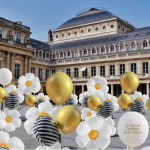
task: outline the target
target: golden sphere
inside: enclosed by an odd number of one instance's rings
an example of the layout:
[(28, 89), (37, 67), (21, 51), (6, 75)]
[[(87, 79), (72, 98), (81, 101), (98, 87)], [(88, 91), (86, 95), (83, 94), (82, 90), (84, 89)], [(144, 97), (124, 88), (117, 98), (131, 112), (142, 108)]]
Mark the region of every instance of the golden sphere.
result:
[(127, 110), (131, 105), (132, 101), (130, 96), (128, 94), (122, 93), (124, 94), (119, 95), (118, 99), (118, 103), (121, 108), (122, 106), (122, 108)]
[(65, 134), (69, 133), (75, 130), (81, 121), (81, 114), (79, 110), (74, 106), (70, 105), (68, 105), (63, 107), (62, 107), (57, 114), (56, 121), (57, 119), (57, 124), (61, 131)]
[(50, 98), (55, 104), (60, 105), (64, 104), (70, 97), (72, 93), (73, 89), (73, 84), (71, 79), (67, 74), (60, 72), (58, 72), (53, 74), (47, 79), (46, 84), (46, 90), (47, 94)]
[(94, 95), (92, 95), (88, 98), (87, 103), (89, 108), (95, 111), (97, 111), (100, 107), (101, 102), (100, 98), (99, 98)]
[(28, 105), (32, 107), (36, 104), (36, 97), (33, 95), (32, 94), (28, 95), (25, 99), (25, 101), (27, 104)]
[(147, 107), (149, 111), (150, 109), (150, 99), (148, 99), (146, 103), (146, 107)]
[(139, 85), (139, 79), (137, 75), (133, 72), (127, 72), (122, 75), (120, 80), (120, 84), (122, 88), (127, 94), (131, 94), (135, 91), (136, 91)]
[(0, 103), (2, 103), (6, 98), (6, 92), (1, 86), (0, 88)]

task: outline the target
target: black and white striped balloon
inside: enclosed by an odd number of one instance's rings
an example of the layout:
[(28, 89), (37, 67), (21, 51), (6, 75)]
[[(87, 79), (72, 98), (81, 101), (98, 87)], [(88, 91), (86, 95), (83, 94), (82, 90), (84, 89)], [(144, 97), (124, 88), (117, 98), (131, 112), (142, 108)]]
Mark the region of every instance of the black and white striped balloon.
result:
[(39, 104), (43, 102), (45, 102), (45, 100), (43, 99), (39, 99), (35, 105), (35, 107), (38, 107)]
[(58, 140), (59, 142), (59, 130), (57, 125), (51, 117), (44, 115), (40, 116), (39, 116), (34, 124), (33, 128), (35, 139), (36, 137), (37, 141), (46, 146), (50, 146), (57, 142)]
[(100, 106), (100, 108), (98, 112), (98, 115), (103, 116), (101, 117), (107, 118), (113, 115), (114, 110), (114, 106), (112, 102), (110, 101), (104, 101)]
[(6, 99), (5, 102), (5, 107), (10, 110), (15, 109), (19, 104), (19, 98), (17, 94), (15, 93), (10, 93)]
[(142, 114), (144, 114), (145, 108), (144, 102), (140, 99), (135, 99), (137, 100), (134, 100), (130, 107), (130, 111), (134, 111), (138, 112)]
[(0, 150), (11, 150), (7, 147), (0, 147)]
[(82, 103), (83, 107), (87, 107), (88, 109), (88, 106), (87, 101), (89, 97), (88, 96), (84, 96), (86, 97), (83, 97)]

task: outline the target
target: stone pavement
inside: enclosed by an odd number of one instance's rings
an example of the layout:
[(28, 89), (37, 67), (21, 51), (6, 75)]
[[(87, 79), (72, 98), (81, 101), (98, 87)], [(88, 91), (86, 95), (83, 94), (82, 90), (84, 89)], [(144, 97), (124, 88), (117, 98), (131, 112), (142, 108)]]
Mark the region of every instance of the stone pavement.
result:
[[(25, 145), (25, 149), (32, 149), (34, 150), (40, 144), (35, 140), (37, 139), (34, 139), (33, 135), (28, 135), (25, 130), (24, 127), (24, 123), (25, 119), (24, 115), (29, 107), (30, 106), (25, 105), (21, 105), (20, 108), (19, 113), (20, 111), (22, 122), (22, 124), (20, 128), (17, 128), (17, 130), (11, 133), (10, 134), (11, 137), (16, 136), (20, 138), (24, 143)], [(75, 141), (76, 133), (75, 131), (66, 135), (63, 134), (61, 139), (62, 141), (62, 147), (66, 146), (70, 148), (71, 149), (79, 149)], [(107, 150), (123, 150), (127, 148), (121, 141), (118, 136), (117, 134), (113, 137), (111, 137), (111, 142), (109, 146), (108, 145)], [(120, 111), (114, 114), (114, 120), (116, 124), (115, 126), (117, 127), (118, 121), (121, 116), (122, 116), (123, 112)], [(150, 132), (149, 135), (145, 143), (139, 147), (133, 149), (140, 149), (147, 146), (150, 146)], [(146, 117), (149, 123), (150, 120), (150, 111), (146, 111), (145, 117)]]

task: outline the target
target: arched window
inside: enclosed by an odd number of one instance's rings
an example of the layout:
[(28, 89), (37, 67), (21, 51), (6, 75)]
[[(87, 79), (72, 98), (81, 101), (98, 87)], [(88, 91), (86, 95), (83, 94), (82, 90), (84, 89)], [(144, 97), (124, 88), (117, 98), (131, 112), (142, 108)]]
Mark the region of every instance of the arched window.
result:
[(63, 58), (63, 52), (61, 50), (60, 54), (60, 58)]
[(124, 51), (125, 49), (123, 42), (120, 46), (120, 51)]
[(85, 48), (83, 51), (83, 55), (87, 55), (88, 53), (87, 49)]
[(92, 55), (95, 54), (96, 54), (96, 48), (94, 46), (92, 49)]
[(143, 49), (148, 47), (148, 44), (146, 40), (144, 40), (143, 43)]
[(132, 42), (131, 45), (131, 50), (136, 50), (135, 43), (136, 42)]
[(39, 51), (39, 57), (42, 58), (42, 51)]
[(75, 50), (75, 57), (79, 57), (79, 51), (77, 50)]
[(105, 53), (105, 47), (103, 45), (101, 48), (101, 52), (102, 54)]
[(53, 55), (53, 59), (56, 59), (56, 53), (53, 53), (52, 57)]
[(67, 57), (71, 57), (71, 52), (69, 50), (67, 53)]
[(46, 58), (49, 59), (49, 52), (46, 53)]
[(111, 45), (110, 48), (110, 52), (114, 52), (115, 50), (114, 45)]

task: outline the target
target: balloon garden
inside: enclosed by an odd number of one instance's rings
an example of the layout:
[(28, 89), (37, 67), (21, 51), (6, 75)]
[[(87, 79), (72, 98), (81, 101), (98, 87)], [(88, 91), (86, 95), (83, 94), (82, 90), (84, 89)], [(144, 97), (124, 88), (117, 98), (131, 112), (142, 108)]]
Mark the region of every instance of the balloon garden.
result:
[[(9, 133), (13, 132), (23, 124), (24, 128), (28, 135), (32, 135), (38, 141), (40, 146), (38, 146), (35, 150), (65, 149), (70, 149), (67, 147), (62, 147), (60, 137), (65, 134), (65, 135), (75, 131), (77, 135), (74, 140), (80, 149), (107, 149), (113, 136), (118, 135), (120, 139), (128, 149), (135, 149), (146, 141), (149, 133), (149, 125), (147, 120), (144, 115), (146, 110), (150, 110), (150, 101), (148, 96), (140, 92), (136, 91), (139, 85), (139, 80), (137, 75), (132, 72), (127, 72), (122, 75), (119, 83), (124, 91), (118, 98), (108, 93), (108, 83), (105, 78), (98, 76), (90, 78), (87, 83), (87, 91), (79, 95), (79, 99), (75, 94), (72, 93), (73, 89), (73, 84), (70, 77), (65, 74), (66, 73), (58, 72), (53, 74), (46, 80), (46, 90), (47, 96), (39, 92), (41, 88), (39, 78), (34, 76), (32, 73), (28, 73), (24, 76), (20, 76), (18, 80), (18, 85), (11, 85), (12, 77), (12, 73), (7, 68), (2, 68), (0, 71), (0, 83), (3, 87), (0, 87), (0, 130), (0, 150), (23, 150), (27, 147), (19, 137), (11, 137)], [(21, 103), (25, 103), (30, 107), (25, 114), (26, 119), (24, 123), (20, 120), (20, 114), (17, 108)], [(117, 125), (115, 122), (113, 116), (118, 110), (122, 110), (122, 114)], [(82, 106), (82, 110), (78, 108)]]

